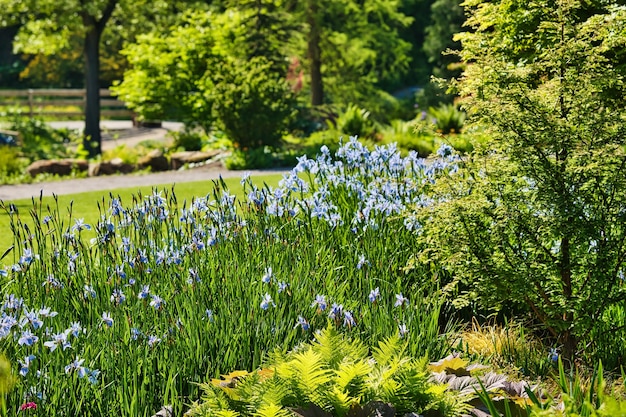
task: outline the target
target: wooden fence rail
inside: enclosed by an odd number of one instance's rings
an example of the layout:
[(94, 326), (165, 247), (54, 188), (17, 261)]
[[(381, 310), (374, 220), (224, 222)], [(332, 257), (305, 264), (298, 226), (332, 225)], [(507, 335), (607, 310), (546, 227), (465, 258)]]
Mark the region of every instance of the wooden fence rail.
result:
[[(0, 90), (0, 106), (5, 107), (16, 106), (21, 108), (26, 107), (30, 116), (50, 116), (61, 117), (80, 116), (84, 115), (84, 109), (86, 98), (86, 89), (29, 89), (27, 90)], [(111, 91), (107, 89), (100, 89), (100, 96), (101, 116), (110, 117), (133, 117), (133, 112), (126, 108), (125, 103), (112, 97)], [(76, 107), (80, 108), (80, 112), (74, 109), (63, 110), (62, 106)]]

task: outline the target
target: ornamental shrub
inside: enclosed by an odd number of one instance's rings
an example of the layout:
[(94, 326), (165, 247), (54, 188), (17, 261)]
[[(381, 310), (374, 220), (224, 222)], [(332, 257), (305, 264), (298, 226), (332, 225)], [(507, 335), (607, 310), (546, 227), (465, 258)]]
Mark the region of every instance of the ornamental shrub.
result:
[(226, 58), (214, 70), (213, 78), (215, 85), (213, 92), (214, 102), (214, 111), (221, 127), (238, 148), (242, 149), (251, 148), (261, 148), (265, 146), (276, 146), (289, 126), (290, 120), (294, 114), (295, 100), (286, 81), (271, 71), (271, 63), (265, 57), (255, 57), (247, 61), (230, 59)]
[(178, 120), (190, 125), (198, 125), (207, 131), (213, 122), (211, 97), (208, 92), (212, 89), (209, 75), (219, 55), (215, 51), (221, 32), (213, 29), (223, 23), (219, 16), (209, 13), (196, 12), (185, 15), (177, 25), (166, 29), (165, 33), (151, 33), (140, 35), (135, 43), (128, 44), (121, 52), (127, 58), (131, 68), (124, 73), (124, 80), (112, 89), (142, 120)]
[(474, 124), (485, 127), (492, 140), (464, 161), (458, 172), (441, 179), (437, 187), (437, 202), (423, 213), (422, 221), (428, 224), (424, 239), (430, 249), (422, 258), (439, 262), (454, 276), (448, 289), (456, 289), (456, 301), (461, 304), (475, 303), (488, 309), (517, 308), (527, 312), (549, 332), (566, 358), (585, 357), (599, 347), (589, 337), (600, 324), (609, 334), (616, 329), (606, 314), (611, 307), (623, 304), (626, 297), (624, 282), (626, 255), (626, 180), (624, 176), (626, 136), (625, 113), (626, 89), (623, 51), (626, 46), (626, 9), (599, 2), (582, 3), (566, 0), (556, 2), (540, 1), (522, 5), (515, 2), (470, 0), (465, 3), (471, 31), (459, 35), (463, 48), (461, 56), (468, 66), (462, 77), (455, 84)]

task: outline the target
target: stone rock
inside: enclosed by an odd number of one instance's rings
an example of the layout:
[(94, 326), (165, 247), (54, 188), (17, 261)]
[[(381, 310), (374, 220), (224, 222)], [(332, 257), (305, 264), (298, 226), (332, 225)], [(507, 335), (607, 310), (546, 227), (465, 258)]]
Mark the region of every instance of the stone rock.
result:
[(39, 174), (44, 173), (63, 176), (72, 174), (72, 170), (77, 170), (81, 172), (88, 170), (88, 162), (84, 160), (70, 159), (63, 159), (61, 160), (43, 160), (35, 161), (26, 168), (26, 171), (33, 177)]
[(171, 164), (171, 168), (176, 171), (186, 164), (204, 162), (213, 158), (222, 152), (218, 150), (212, 150), (207, 152), (197, 151), (187, 151), (179, 152), (175, 153), (170, 156)]
[(115, 158), (110, 161), (105, 161), (97, 162), (89, 164), (88, 175), (91, 176), (97, 176), (119, 174), (126, 174), (131, 172), (134, 170), (134, 166), (128, 163), (124, 163), (121, 158)]
[(154, 149), (144, 156), (140, 158), (137, 165), (141, 169), (150, 168), (152, 172), (166, 171), (170, 169), (170, 164), (167, 158), (160, 149)]

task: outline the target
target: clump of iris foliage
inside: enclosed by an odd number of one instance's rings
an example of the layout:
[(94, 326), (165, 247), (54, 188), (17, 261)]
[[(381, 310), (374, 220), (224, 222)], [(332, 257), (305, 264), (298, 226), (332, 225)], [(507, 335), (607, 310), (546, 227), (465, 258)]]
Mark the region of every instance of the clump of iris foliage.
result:
[[(437, 159), (426, 163), (413, 153), (403, 158), (393, 145), (368, 150), (353, 137), (332, 156), (326, 147), (315, 160), (302, 157), (295, 168), (285, 175), (278, 188), (258, 188), (244, 176), (247, 199), (238, 202), (219, 181), (211, 194), (188, 201), (177, 201), (174, 193), (160, 190), (125, 201), (113, 197), (100, 203), (101, 220), (92, 226), (72, 217), (72, 212), (46, 206), (36, 199), (29, 213), (6, 207), (15, 237), (12, 252), (5, 253), (2, 280), (3, 295), (0, 323), (0, 347), (13, 363), (18, 380), (8, 399), (9, 416), (17, 414), (21, 403), (36, 402), (36, 415), (111, 415), (134, 416), (151, 415), (164, 404), (173, 404), (176, 414), (200, 395), (198, 384), (234, 369), (256, 369), (267, 351), (286, 351), (311, 338), (314, 331), (329, 324), (371, 346), (398, 333), (407, 343), (407, 354), (416, 357), (444, 357), (449, 346), (438, 324), (442, 307), (428, 267), (404, 269), (417, 247), (416, 221), (402, 214), (407, 208), (430, 204), (425, 193), (438, 173), (455, 169), (456, 158), (442, 148)], [(28, 228), (25, 217), (32, 217), (36, 226)]]

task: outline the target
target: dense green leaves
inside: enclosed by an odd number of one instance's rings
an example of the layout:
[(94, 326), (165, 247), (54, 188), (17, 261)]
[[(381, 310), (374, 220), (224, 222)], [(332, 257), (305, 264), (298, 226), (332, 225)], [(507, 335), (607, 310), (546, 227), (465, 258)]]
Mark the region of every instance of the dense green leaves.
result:
[(459, 402), (445, 392), (444, 388), (431, 382), (425, 359), (415, 359), (405, 355), (405, 345), (397, 335), (380, 342), (373, 356), (369, 358), (367, 346), (357, 339), (348, 339), (329, 326), (317, 334), (314, 342), (300, 346), (285, 355), (276, 354), (265, 364), (265, 368), (251, 373), (244, 372), (242, 378), (229, 384), (230, 375), (226, 375), (224, 380), (216, 380), (202, 386), (204, 394), (200, 403), (194, 405), (188, 414), (192, 416), (222, 416), (234, 411), (243, 416), (261, 414), (258, 410), (271, 410), (274, 417), (291, 411), (300, 416), (360, 416), (428, 411), (438, 416), (458, 415)]
[(271, 63), (260, 56), (247, 61), (240, 61), (225, 59), (214, 73), (214, 111), (223, 130), (233, 142), (242, 148), (258, 148), (277, 145), (286, 129), (293, 112), (294, 101), (287, 82), (271, 71)]
[[(251, 58), (261, 58), (270, 63), (268, 79), (289, 79), (294, 92), (311, 90), (313, 105), (332, 102), (342, 105), (351, 103), (375, 105), (379, 100), (378, 84), (408, 70), (410, 44), (399, 37), (399, 30), (409, 24), (411, 19), (398, 11), (400, 2), (367, 1), (363, 4), (352, 0), (317, 3), (295, 3), (272, 0), (226, 2), (228, 7), (204, 16), (199, 13), (191, 13), (181, 24), (190, 28), (171, 28), (165, 37), (161, 31), (139, 37), (137, 44), (130, 44), (123, 50), (131, 65), (117, 91), (143, 118), (162, 117), (174, 117), (188, 121), (194, 120), (206, 126), (210, 125), (210, 118), (195, 114), (193, 109), (202, 108), (201, 114), (206, 116), (212, 104), (207, 94), (195, 95), (189, 104), (184, 96), (191, 91), (215, 91), (217, 95), (230, 94), (242, 85), (213, 89), (206, 81), (216, 77), (206, 71), (213, 66), (224, 74), (216, 74), (223, 79), (241, 77), (242, 69), (255, 71), (256, 64), (250, 65)], [(281, 87), (285, 93), (279, 100), (282, 106), (290, 102), (291, 92)], [(202, 63), (208, 55), (215, 57), (218, 61)], [(245, 118), (255, 118), (254, 113), (245, 112)], [(225, 66), (231, 69), (232, 76), (224, 73)], [(270, 95), (269, 101), (277, 102), (277, 95)], [(177, 76), (184, 78), (179, 86)], [(263, 143), (252, 137), (251, 142)], [(216, 100), (221, 107), (228, 105)], [(187, 61), (199, 63), (189, 66)], [(278, 133), (283, 129), (277, 125)]]
[(458, 174), (439, 183), (440, 203), (430, 212), (433, 228), (430, 237), (433, 250), (454, 274), (463, 293), (459, 300), (476, 301), (487, 308), (524, 307), (551, 332), (567, 356), (581, 355), (594, 348), (588, 339), (590, 332), (603, 321), (608, 307), (623, 303), (626, 297), (623, 281), (625, 259), (626, 183), (622, 172), (626, 165), (624, 120), (625, 76), (621, 53), (626, 41), (626, 9), (596, 4), (592, 12), (577, 2), (565, 0), (555, 4), (551, 2), (519, 3), (512, 1), (490, 2), (466, 1), (471, 31), (458, 35), (463, 47), (461, 56), (468, 67), (457, 85), (474, 123), (486, 128), (493, 139), (482, 152), (474, 153)]
[[(319, 44), (321, 68), (325, 88), (331, 102), (365, 104), (367, 97), (371, 95), (378, 83), (386, 79), (392, 79), (408, 70), (409, 63), (408, 54), (411, 45), (400, 38), (399, 33), (401, 29), (409, 25), (412, 19), (399, 11), (400, 2), (395, 0), (391, 1), (368, 0), (362, 3), (352, 0), (346, 0), (339, 2), (324, 1), (316, 4), (316, 8), (301, 11), (306, 15), (314, 14), (307, 22), (318, 22), (318, 28), (312, 27), (311, 23), (307, 24), (309, 51), (312, 40), (310, 35), (313, 30), (319, 31)], [(311, 54), (307, 57), (309, 64), (313, 65)], [(309, 72), (313, 73), (312, 67)]]
[[(262, 56), (252, 58), (240, 55), (245, 45), (245, 38), (239, 38), (245, 30), (245, 15), (232, 11), (224, 14), (204, 13), (189, 14), (179, 25), (171, 28), (168, 34), (149, 34), (139, 37), (138, 42), (127, 47), (124, 52), (133, 68), (126, 73), (125, 80), (115, 89), (121, 98), (145, 119), (161, 119), (172, 118), (183, 121), (192, 126), (197, 124), (208, 131), (216, 120), (233, 142), (243, 148), (254, 148), (277, 144), (285, 130), (293, 109), (292, 95), (287, 83), (276, 70), (272, 62)], [(242, 42), (231, 43), (231, 39), (238, 39)]]
[(131, 66), (131, 70), (127, 71), (123, 83), (114, 89), (129, 106), (146, 120), (159, 120), (169, 118), (177, 119), (192, 125), (196, 123), (208, 129), (212, 122), (211, 98), (210, 94), (212, 83), (208, 75), (211, 68), (217, 64), (222, 43), (211, 29), (214, 15), (210, 13), (199, 13), (186, 16), (179, 25), (171, 28), (167, 35), (152, 33), (140, 36), (136, 43), (129, 44), (123, 51)]

